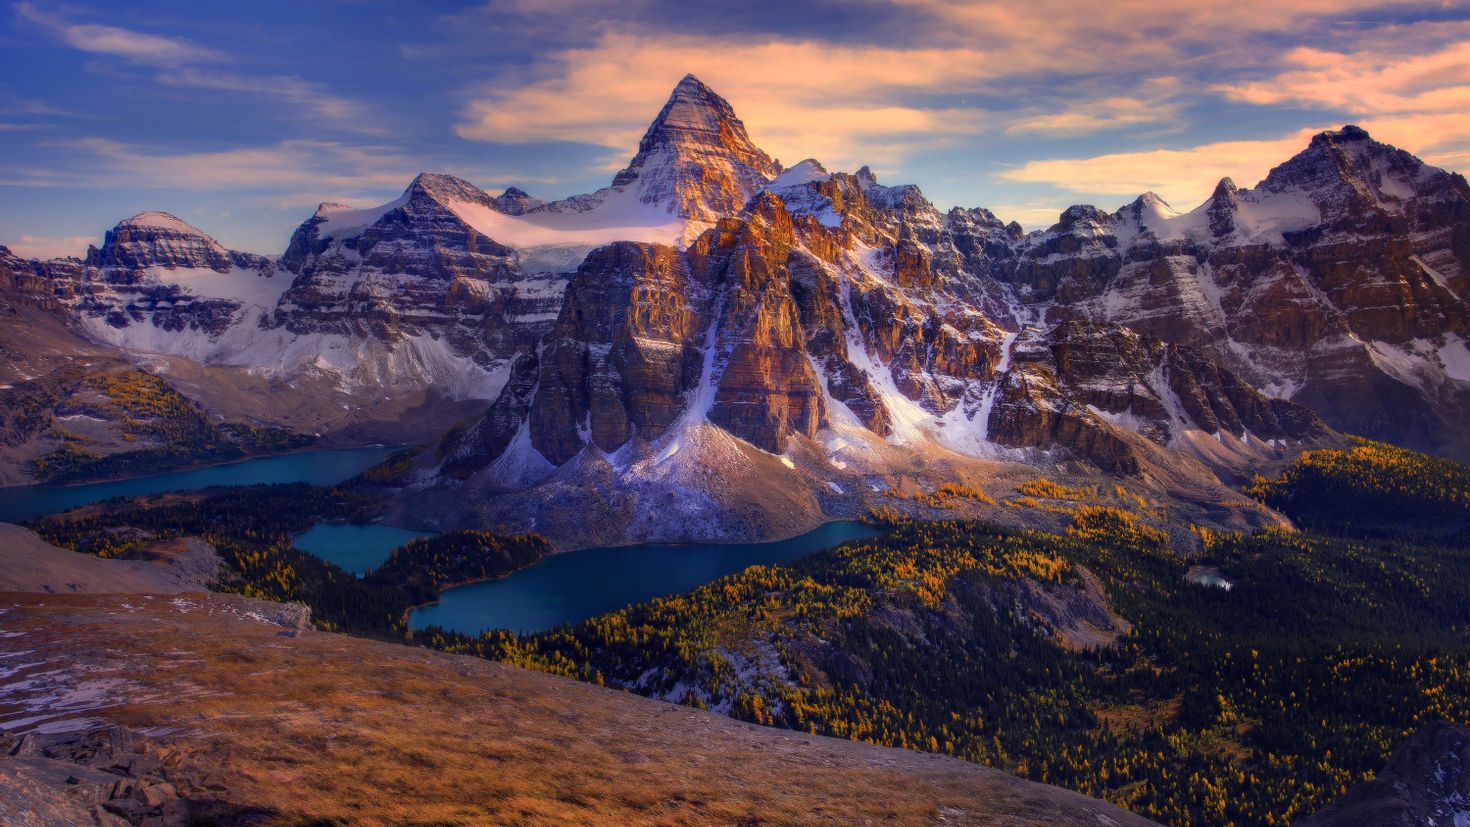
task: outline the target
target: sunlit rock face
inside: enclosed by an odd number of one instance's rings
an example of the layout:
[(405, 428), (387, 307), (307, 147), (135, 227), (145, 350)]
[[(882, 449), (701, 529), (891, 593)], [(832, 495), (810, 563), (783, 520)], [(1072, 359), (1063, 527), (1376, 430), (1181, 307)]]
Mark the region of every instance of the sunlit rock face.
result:
[(1457, 423), (1470, 411), (1470, 373), (1465, 344), (1470, 323), (1470, 188), (1461, 176), (1428, 166), (1409, 154), (1372, 140), (1362, 129), (1350, 127), (1316, 136), (1304, 151), (1276, 168), (1253, 190), (1224, 179), (1206, 204), (1182, 214), (1149, 193), (1111, 215), (1089, 207), (1073, 207), (1052, 228), (1022, 240), (1014, 264), (999, 270), (1026, 304), (1044, 304), (1047, 322), (1081, 319), (1117, 322), (1172, 342), (1192, 345), (1268, 393), (1306, 403), (1337, 428), (1463, 456), (1470, 447), (1457, 443)]
[(613, 178), (612, 189), (633, 191), (641, 203), (663, 207), (683, 218), (709, 223), (740, 210), (755, 191), (781, 172), (781, 166), (752, 143), (741, 120), (725, 100), (692, 75), (685, 76), (641, 139), (636, 157)]

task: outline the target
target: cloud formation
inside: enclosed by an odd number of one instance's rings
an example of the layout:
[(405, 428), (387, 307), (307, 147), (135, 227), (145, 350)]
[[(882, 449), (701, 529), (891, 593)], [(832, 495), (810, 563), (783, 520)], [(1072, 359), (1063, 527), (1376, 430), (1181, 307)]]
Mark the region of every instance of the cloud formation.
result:
[(105, 25), (71, 23), (61, 16), (43, 11), (33, 3), (25, 2), (14, 5), (16, 15), (37, 25), (76, 49), (90, 53), (120, 57), (134, 63), (152, 66), (173, 66), (191, 63), (219, 61), (225, 58), (224, 54), (194, 44), (182, 39), (167, 37)]
[(89, 245), (100, 241), (100, 237), (90, 236), (41, 236), (25, 234), (6, 241), (6, 245), (14, 253), (22, 257), (43, 260), (64, 257), (80, 257), (84, 255)]
[(1270, 169), (1303, 149), (1318, 129), (1309, 128), (1272, 140), (1214, 142), (1188, 148), (1111, 153), (1082, 158), (1033, 161), (998, 175), (1006, 181), (1048, 184), (1069, 192), (1111, 195), (1127, 199), (1151, 190), (1180, 210), (1192, 209), (1207, 198), (1221, 178), (1230, 177), (1242, 186), (1249, 186), (1260, 180)]
[[(362, 104), (330, 93), (324, 85), (292, 76), (254, 75), (202, 67), (232, 62), (231, 55), (181, 39), (106, 25), (70, 22), (65, 17), (44, 11), (30, 2), (15, 5), (16, 14), (74, 48), (87, 53), (120, 58), (132, 64), (156, 69), (155, 80), (166, 85), (245, 93), (275, 98), (315, 115), (347, 125), (362, 121), (368, 114)], [(372, 124), (361, 123), (362, 131), (378, 131)]]
[[(696, 24), (660, 12), (660, 0), (641, 0), (620, 10), (591, 41), (537, 55), (527, 66), (480, 88), (465, 106), (456, 132), (467, 139), (499, 142), (582, 141), (631, 152), (643, 127), (681, 74), (692, 71), (732, 101), (758, 143), (789, 163), (810, 155), (837, 167), (894, 162), (922, 150), (954, 145), (961, 138), (995, 133), (1065, 137), (1132, 128), (1173, 127), (1187, 100), (1215, 93), (1191, 71), (1259, 62), (1261, 48), (1246, 48), (1253, 38), (1364, 9), (1425, 6), (1411, 0), (1241, 0), (1226, 6), (1179, 0), (1120, 0), (1079, 13), (1071, 0), (1039, 0), (1026, 4), (948, 0), (890, 0), (863, 10), (899, 8), (921, 37), (833, 39), (727, 27), (689, 32)], [(520, 0), (508, 10), (536, 20), (539, 26), (583, 30), (585, 21), (601, 19), (585, 0)], [(1043, 90), (1045, 97), (1015, 96), (1018, 88)], [(504, 25), (506, 8), (496, 5), (496, 25)]]
[(142, 146), (89, 137), (56, 145), (67, 152), (66, 163), (55, 167), (0, 167), (0, 184), (61, 187), (98, 185), (205, 190), (271, 191), (312, 185), (324, 192), (364, 192), (404, 186), (416, 172), (416, 162), (385, 146), (362, 146), (308, 139), (286, 141), (268, 146), (203, 152), (161, 153)]
[(553, 57), (558, 70), (539, 82), (493, 86), (467, 105), (457, 133), (469, 139), (509, 142), (576, 140), (631, 152), (648, 123), (684, 72), (693, 72), (731, 101), (760, 146), (791, 163), (811, 155), (833, 163), (860, 163), (892, 157), (883, 146), (935, 140), (980, 128), (975, 112), (951, 107), (904, 104), (900, 100), (931, 89), (944, 78), (988, 76), (992, 71), (965, 49), (895, 49), (780, 40), (743, 44), (726, 44), (715, 50), (703, 37), (654, 35), (608, 34), (592, 47), (566, 50)]

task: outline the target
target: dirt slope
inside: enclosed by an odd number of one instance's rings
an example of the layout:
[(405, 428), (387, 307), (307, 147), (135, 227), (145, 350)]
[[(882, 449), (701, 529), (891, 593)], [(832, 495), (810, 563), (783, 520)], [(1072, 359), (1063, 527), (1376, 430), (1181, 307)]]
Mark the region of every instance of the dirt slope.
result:
[(159, 594), (202, 591), (215, 579), (220, 561), (212, 546), (197, 539), (185, 538), (157, 543), (128, 560), (109, 560), (52, 546), (27, 529), (7, 523), (0, 523), (0, 592)]

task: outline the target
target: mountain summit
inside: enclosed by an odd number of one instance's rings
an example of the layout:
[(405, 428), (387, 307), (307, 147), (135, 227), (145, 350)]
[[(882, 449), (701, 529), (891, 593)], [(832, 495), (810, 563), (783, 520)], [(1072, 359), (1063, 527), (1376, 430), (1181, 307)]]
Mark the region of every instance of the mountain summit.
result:
[(752, 143), (744, 125), (727, 101), (690, 73), (682, 79), (641, 140), (637, 156), (614, 178), (613, 188), (635, 185), (642, 203), (667, 205), (683, 218), (708, 222), (741, 209), (755, 191), (782, 171), (779, 164)]
[(640, 141), (638, 152), (626, 167), (616, 174), (610, 186), (589, 195), (575, 197), (547, 206), (551, 212), (597, 212), (624, 216), (645, 213), (706, 225), (739, 211), (756, 191), (782, 172), (780, 164), (752, 143), (744, 125), (727, 101), (690, 73), (680, 81)]

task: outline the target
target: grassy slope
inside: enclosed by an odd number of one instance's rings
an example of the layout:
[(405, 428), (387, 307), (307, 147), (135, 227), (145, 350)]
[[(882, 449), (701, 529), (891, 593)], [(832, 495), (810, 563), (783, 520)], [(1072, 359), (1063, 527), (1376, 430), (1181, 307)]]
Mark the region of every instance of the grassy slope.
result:
[[(0, 721), (28, 716), (33, 708), (98, 724), (163, 729), (158, 751), (185, 763), (216, 769), (214, 789), (184, 791), (271, 816), (251, 824), (458, 825), (810, 825), (891, 824), (1142, 825), (1109, 805), (962, 762), (751, 726), (706, 713), (494, 663), (333, 634), (282, 637), (280, 628), (252, 618), (259, 606), (228, 595), (157, 598), (2, 594), (7, 629), (21, 634), (0, 639), (0, 659), (26, 649), (22, 679), (0, 688)], [(64, 709), (48, 705), (48, 694), (74, 686), (106, 686), (91, 704), (84, 690)]]
[[(1314, 452), (1277, 482), (1257, 481), (1256, 490), (1320, 533), (1202, 534), (1204, 555), (1185, 558), (1164, 537), (1123, 510), (1050, 500), (1072, 520), (1065, 535), (1013, 531), (972, 523), (899, 524), (889, 538), (856, 543), (783, 567), (756, 567), (682, 596), (659, 600), (540, 636), (420, 634), (420, 642), (727, 711), (737, 717), (772, 725), (954, 755), (1094, 794), (1174, 824), (1280, 823), (1313, 811), (1377, 768), (1404, 734), (1430, 718), (1470, 721), (1470, 554), (1438, 529), (1464, 518), (1465, 469), (1384, 446), (1358, 446), (1344, 452)], [(117, 524), (209, 526), (248, 553), (273, 536), (256, 521), (284, 510), (243, 503), (180, 512), (122, 511), (86, 522), (51, 521), (56, 539), (82, 545)], [(310, 603), (327, 620), (350, 616), (354, 597), (295, 567), (279, 551), (269, 567), (240, 566), (244, 589)], [(1078, 597), (1094, 576), (1134, 630), (1113, 649), (1090, 652), (1059, 646), (1066, 613), (1088, 609)], [(1185, 572), (1196, 563), (1213, 564), (1236, 584), (1229, 592), (1186, 583)], [(359, 630), (395, 635), (404, 631), (379, 609), (357, 619)], [(1410, 507), (1435, 509), (1430, 531), (1403, 516)], [(1332, 516), (1345, 496), (1352, 502), (1350, 524)]]

